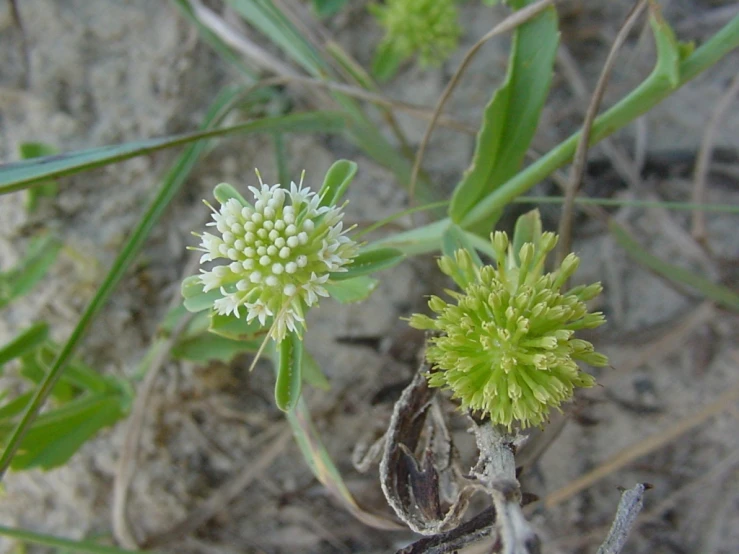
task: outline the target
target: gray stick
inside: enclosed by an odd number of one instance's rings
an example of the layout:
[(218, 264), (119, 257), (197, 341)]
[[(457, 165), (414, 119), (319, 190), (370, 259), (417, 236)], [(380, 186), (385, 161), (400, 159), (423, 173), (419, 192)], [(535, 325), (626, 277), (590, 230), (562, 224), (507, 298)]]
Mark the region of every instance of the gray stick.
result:
[(633, 488), (624, 491), (618, 506), (614, 521), (605, 540), (599, 548), (596, 554), (619, 554), (625, 545), (626, 541), (639, 513), (643, 506), (643, 498), (645, 491), (652, 487), (646, 484), (640, 483)]

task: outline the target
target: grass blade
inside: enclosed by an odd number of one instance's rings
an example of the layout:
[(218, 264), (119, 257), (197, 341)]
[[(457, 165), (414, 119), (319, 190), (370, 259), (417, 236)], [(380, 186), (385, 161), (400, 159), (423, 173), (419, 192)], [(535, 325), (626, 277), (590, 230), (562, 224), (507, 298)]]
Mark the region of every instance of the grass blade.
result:
[(80, 151), (0, 165), (0, 195), (24, 189), (37, 182), (72, 174), (155, 152), (164, 149), (222, 136), (260, 132), (338, 132), (344, 128), (344, 116), (337, 112), (321, 112), (317, 111), (262, 119), (223, 128), (213, 128), (197, 132), (106, 146)]
[(618, 243), (635, 261), (659, 275), (669, 280), (691, 287), (701, 293), (704, 297), (733, 310), (739, 311), (739, 296), (728, 288), (714, 283), (705, 278), (653, 256), (638, 243), (622, 226), (611, 220), (609, 224), (609, 229)]
[(0, 525), (0, 536), (4, 536), (24, 542), (61, 549), (67, 549), (73, 552), (95, 554), (153, 554), (153, 551), (142, 551), (144, 550), (133, 551), (111, 546), (101, 545), (88, 540), (72, 540), (26, 530), (8, 527)]

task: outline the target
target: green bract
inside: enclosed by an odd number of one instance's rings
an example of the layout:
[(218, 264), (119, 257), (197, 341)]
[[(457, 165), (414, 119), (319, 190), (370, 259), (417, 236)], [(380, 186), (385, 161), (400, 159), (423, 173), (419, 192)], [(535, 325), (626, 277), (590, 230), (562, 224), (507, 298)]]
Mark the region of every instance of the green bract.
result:
[(381, 44), (388, 47), (402, 60), (418, 53), (422, 65), (437, 65), (456, 49), (461, 30), (458, 20), (458, 14), (454, 0), (387, 0), (384, 5), (373, 5), (371, 9), (387, 32)]
[(439, 260), (439, 267), (458, 284), (462, 292), (446, 291), (455, 300), (451, 304), (434, 295), (428, 303), (437, 318), (414, 314), (409, 323), (414, 327), (442, 333), (431, 338), (426, 357), (433, 367), (427, 378), (431, 386), (449, 388), (463, 409), (482, 411), (494, 423), (512, 427), (515, 421), (521, 428), (540, 425), (548, 419), (549, 410), (570, 399), (576, 387), (592, 387), (595, 381), (592, 376), (581, 371), (576, 362), (580, 360), (596, 367), (608, 364), (606, 356), (595, 352), (591, 343), (573, 337), (576, 330), (601, 326), (605, 321), (602, 313), (589, 313), (585, 302), (597, 296), (602, 290), (600, 283), (575, 287), (562, 294), (561, 289), (578, 267), (579, 259), (573, 254), (568, 255), (557, 270), (545, 274), (543, 269), (546, 256), (556, 245), (557, 235), (544, 232), (535, 243), (524, 243), (518, 252), (514, 252), (505, 233), (496, 231), (491, 238), (498, 266), (476, 266), (467, 250), (457, 250), (453, 259), (447, 256)]

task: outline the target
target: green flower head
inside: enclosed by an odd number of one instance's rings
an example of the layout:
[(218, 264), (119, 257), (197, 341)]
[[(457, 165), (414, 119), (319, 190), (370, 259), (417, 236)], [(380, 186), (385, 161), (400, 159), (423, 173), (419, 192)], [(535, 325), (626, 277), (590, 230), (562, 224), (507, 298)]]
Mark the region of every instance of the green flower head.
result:
[(458, 13), (454, 0), (388, 0), (382, 5), (372, 5), (371, 10), (386, 31), (382, 44), (392, 50), (399, 58), (404, 59), (418, 53), (422, 65), (437, 65), (456, 49), (461, 30), (458, 20)]
[(576, 387), (592, 387), (595, 378), (579, 369), (577, 360), (597, 367), (608, 364), (606, 356), (595, 352), (591, 343), (574, 337), (576, 330), (597, 327), (606, 322), (602, 313), (589, 313), (585, 302), (597, 296), (602, 290), (600, 283), (572, 288), (564, 293), (560, 291), (580, 264), (577, 256), (569, 254), (557, 270), (544, 274), (544, 260), (557, 243), (557, 235), (545, 232), (533, 243), (526, 243), (515, 253), (505, 232), (495, 232), (491, 237), (498, 267), (476, 265), (467, 250), (458, 250), (453, 259), (444, 255), (439, 261), (440, 268), (460, 286), (462, 292), (447, 291), (454, 301), (449, 303), (434, 295), (428, 303), (436, 318), (415, 314), (409, 319), (412, 327), (435, 331), (425, 355), (433, 367), (427, 378), (431, 386), (449, 388), (463, 409), (482, 411), (494, 423), (504, 425), (510, 430), (515, 423), (522, 428), (540, 425), (547, 421), (550, 409), (570, 400)]

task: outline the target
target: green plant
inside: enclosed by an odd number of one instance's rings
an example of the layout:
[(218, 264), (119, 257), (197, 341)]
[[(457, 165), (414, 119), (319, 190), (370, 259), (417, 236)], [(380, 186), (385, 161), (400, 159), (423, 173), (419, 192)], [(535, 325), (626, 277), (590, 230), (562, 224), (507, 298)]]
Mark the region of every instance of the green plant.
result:
[[(151, 351), (167, 346), (175, 359), (232, 361), (239, 353), (264, 354), (275, 366), (275, 402), (285, 412), (303, 454), (314, 473), (353, 514), (377, 527), (392, 528), (393, 523), (361, 510), (321, 442), (301, 393), (304, 383), (323, 389), (331, 385), (303, 345), (312, 336), (305, 328), (305, 312), (327, 295), (342, 303), (367, 300), (380, 281), (373, 274), (419, 254), (441, 252), (440, 268), (461, 287), (448, 303), (435, 296), (429, 304), (436, 317), (413, 316), (410, 324), (433, 332), (425, 357), (433, 367), (423, 376), (434, 388), (450, 388), (462, 409), (473, 413), (480, 450), (512, 467), (514, 446), (524, 428), (545, 425), (551, 408), (571, 399), (574, 389), (594, 384), (576, 361), (603, 367), (607, 360), (573, 332), (603, 324), (603, 317), (588, 312), (585, 302), (599, 294), (599, 285), (566, 288), (578, 262), (573, 254), (548, 273), (543, 262), (557, 239), (542, 231), (536, 215), (524, 216), (510, 243), (505, 233), (495, 230), (503, 212), (530, 189), (572, 159), (582, 135), (578, 132), (527, 166), (523, 165), (550, 89), (559, 34), (556, 9), (547, 3), (508, 1), (513, 10), (538, 9), (514, 28), (507, 75), (483, 112), (473, 159), (448, 199), (413, 208), (347, 235), (338, 203), (359, 168), (352, 161), (339, 160), (328, 170), (321, 187), (264, 185), (253, 189), (253, 204), (240, 194), (246, 183), (216, 186), (213, 222), (218, 232), (199, 235), (203, 261), (217, 265), (182, 282), (183, 305), (169, 311), (160, 329), (178, 335), (169, 344), (156, 337)], [(48, 326), (38, 322), (0, 350), (0, 361), (18, 360), (21, 375), (36, 387), (0, 405), (0, 473), (37, 466), (47, 468), (62, 464), (99, 429), (126, 416), (134, 383), (99, 375), (74, 356), (89, 328), (130, 268), (154, 227), (195, 167), (217, 145), (215, 140), (260, 133), (274, 139), (276, 163), (283, 182), (290, 173), (284, 150), (285, 134), (328, 133), (345, 138), (407, 186), (414, 179), (404, 137), (395, 120), (393, 102), (383, 102), (370, 75), (334, 44), (318, 44), (270, 0), (228, 0), (229, 6), (310, 77), (299, 76), (301, 84), (327, 90), (334, 109), (274, 114), (227, 125), (223, 123), (268, 98), (287, 100), (274, 81), (256, 81), (256, 70), (198, 16), (197, 5), (178, 0), (174, 2), (199, 27), (207, 41), (248, 80), (247, 86), (224, 89), (214, 100), (198, 132), (37, 158), (29, 151), (25, 161), (0, 166), (0, 194), (24, 190), (64, 194), (64, 176), (175, 146), (186, 146), (168, 172), (67, 341), (58, 346), (47, 339)], [(627, 125), (739, 46), (739, 15), (698, 48), (679, 42), (654, 2), (648, 16), (658, 53), (655, 68), (642, 84), (591, 123), (590, 142), (595, 143)], [(375, 74), (387, 77), (401, 60), (418, 52), (425, 63), (454, 51), (460, 31), (453, 2), (404, 1), (374, 9), (389, 35), (379, 47), (387, 59), (376, 63)], [(641, 264), (730, 309), (739, 309), (739, 297), (726, 287), (650, 254), (614, 220), (607, 225), (617, 243)], [(19, 266), (0, 274), (0, 308), (39, 285), (62, 245), (47, 236), (35, 240)], [(433, 221), (359, 246), (359, 237), (411, 212), (446, 210)], [(364, 107), (355, 97), (374, 101), (394, 139), (372, 118), (374, 107)], [(418, 192), (422, 201), (439, 199), (423, 175)], [(482, 463), (477, 475), (495, 498), (496, 484)], [(342, 2), (313, 2), (319, 13), (329, 13)], [(499, 513), (508, 513), (513, 497), (495, 500)], [(1, 533), (33, 541), (31, 534), (0, 528)], [(49, 396), (54, 409), (39, 415)], [(114, 551), (88, 543), (86, 551)], [(505, 477), (517, 486), (515, 471)], [(38, 196), (29, 196), (30, 211)]]

